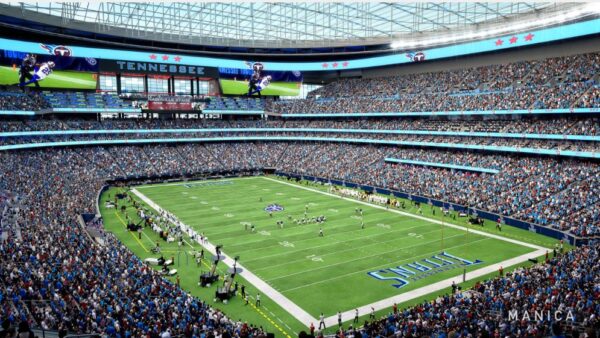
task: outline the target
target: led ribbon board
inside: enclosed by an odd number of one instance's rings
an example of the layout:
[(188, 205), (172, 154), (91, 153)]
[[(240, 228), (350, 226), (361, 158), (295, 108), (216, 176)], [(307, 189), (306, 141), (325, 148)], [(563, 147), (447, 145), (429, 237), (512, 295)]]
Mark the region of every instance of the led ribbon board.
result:
[[(263, 62), (265, 68), (274, 71), (322, 71), (356, 69), (394, 65), (480, 53), (497, 51), (585, 36), (600, 33), (600, 18), (587, 21), (580, 22), (549, 28), (524, 32), (512, 35), (498, 36), (483, 40), (457, 44), (441, 47), (421, 50), (403, 51), (396, 54), (351, 60), (342, 60), (322, 62)], [(148, 62), (207, 67), (223, 67), (243, 69), (247, 68), (246, 60), (225, 59), (175, 54), (167, 54), (149, 51), (129, 51), (66, 45), (57, 45), (49, 49), (47, 44), (6, 39), (0, 39), (0, 45), (3, 49), (29, 53), (44, 54), (59, 52), (63, 55), (111, 60), (116, 60), (138, 62)]]

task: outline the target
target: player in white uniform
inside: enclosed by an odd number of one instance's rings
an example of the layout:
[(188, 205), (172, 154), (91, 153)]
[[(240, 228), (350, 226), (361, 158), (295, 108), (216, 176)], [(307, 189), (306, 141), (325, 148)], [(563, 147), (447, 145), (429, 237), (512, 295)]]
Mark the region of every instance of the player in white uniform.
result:
[(49, 62), (43, 63), (39, 66), (34, 68), (34, 74), (30, 80), (26, 82), (22, 83), (20, 83), (20, 86), (25, 86), (32, 83), (37, 83), (41, 81), (51, 74), (55, 66), (55, 62), (50, 61)]

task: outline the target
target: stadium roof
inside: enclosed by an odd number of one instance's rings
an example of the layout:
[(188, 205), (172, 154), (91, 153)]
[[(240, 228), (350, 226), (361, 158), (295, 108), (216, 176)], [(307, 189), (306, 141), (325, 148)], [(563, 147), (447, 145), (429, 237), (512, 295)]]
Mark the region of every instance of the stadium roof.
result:
[(36, 3), (4, 2), (4, 6), (0, 6), (0, 12), (19, 9), (24, 16), (54, 20), (57, 26), (68, 27), (84, 27), (93, 32), (142, 39), (204, 45), (283, 48), (356, 45), (388, 43), (403, 36), (416, 37), (479, 27), (483, 24), (506, 24), (520, 18), (567, 10), (578, 3), (480, 2), (429, 2), (407, 3), (345, 2), (268, 3), (264, 2), (188, 2), (159, 3), (151, 2), (56, 2)]

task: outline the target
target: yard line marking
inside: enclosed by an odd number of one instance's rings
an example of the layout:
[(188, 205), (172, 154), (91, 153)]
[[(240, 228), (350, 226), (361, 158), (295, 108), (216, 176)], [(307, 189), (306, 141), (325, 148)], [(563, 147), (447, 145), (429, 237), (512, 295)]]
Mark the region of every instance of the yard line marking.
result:
[[(278, 246), (276, 244), (265, 246), (254, 246), (253, 244), (264, 242), (266, 240), (262, 239), (255, 241), (245, 241), (242, 243), (235, 243), (227, 246), (251, 246), (255, 249), (243, 250), (244, 253), (256, 250), (261, 250), (265, 248)], [(225, 245), (229, 239), (236, 241), (238, 240), (234, 236), (229, 236), (232, 234), (239, 234), (239, 230), (231, 230), (233, 231), (221, 232), (217, 236), (227, 235), (227, 238), (221, 240)], [(328, 236), (328, 240), (336, 236), (343, 236), (357, 232), (365, 231), (362, 228), (348, 231), (335, 233)], [(306, 225), (292, 225), (285, 228), (287, 229), (296, 230), (306, 229)], [(295, 232), (291, 233), (287, 230), (286, 231), (286, 236), (293, 235), (303, 235), (311, 233), (310, 231)], [(425, 222), (417, 226), (403, 229), (411, 229), (417, 227), (422, 227), (435, 224), (431, 222)], [(329, 229), (339, 229), (349, 227), (348, 225), (338, 225), (333, 227), (329, 227)], [(222, 227), (218, 225), (212, 225), (208, 226), (203, 226), (204, 229), (215, 228)], [(308, 238), (297, 240), (296, 242), (312, 241), (315, 238)], [(281, 230), (274, 225), (263, 227), (268, 229)], [(400, 224), (408, 218), (402, 218), (395, 224)], [(316, 229), (314, 229), (314, 233), (316, 233)]]
[(398, 210), (386, 208), (386, 207), (350, 198), (340, 196), (330, 193), (306, 187), (295, 185), (291, 183), (281, 181), (267, 177), (260, 177), (263, 179), (294, 187), (305, 190), (314, 192), (333, 197), (339, 198), (356, 203), (369, 206), (375, 208), (380, 209), (410, 217), (430, 222), (452, 228), (458, 229), (463, 231), (467, 231), (487, 237), (489, 237), (538, 250), (541, 249), (549, 249), (544, 247), (501, 236), (485, 232), (446, 222), (444, 222), (426, 217), (408, 213)]
[[(538, 257), (544, 255), (548, 249), (544, 247), (501, 236), (488, 233), (445, 222), (392, 209), (362, 201), (340, 196), (319, 190), (297, 185), (267, 177), (260, 177), (260, 178), (271, 181), (305, 190), (310, 191), (356, 203), (369, 206), (374, 208), (387, 210), (394, 213), (438, 224), (448, 227), (470, 232), (486, 237), (492, 238), (535, 249), (537, 250), (532, 252), (510, 259), (470, 272), (466, 274), (466, 280), (473, 279), (494, 271), (501, 266), (506, 267), (521, 263), (532, 257)], [(428, 294), (438, 291), (449, 286), (453, 280), (458, 282), (462, 282), (462, 273), (461, 275), (442, 281), (405, 293), (376, 302), (359, 307), (359, 313), (370, 313), (371, 306), (378, 310), (391, 307), (395, 303), (401, 303)], [(342, 313), (343, 322), (354, 318), (354, 309)], [(330, 326), (337, 324), (337, 315), (326, 318), (326, 324)]]
[[(365, 314), (371, 312), (371, 306), (376, 311), (392, 307), (394, 303), (398, 304), (445, 289), (447, 289), (451, 286), (453, 281), (457, 284), (462, 283), (462, 273), (460, 275), (436, 282), (426, 286), (419, 288), (366, 305), (358, 307), (359, 313)], [(472, 271), (466, 273), (465, 280), (471, 280), (496, 271), (502, 266), (505, 268), (515, 265), (527, 260), (532, 257), (539, 257), (545, 254), (546, 249), (539, 249), (539, 250), (516, 257)], [(354, 309), (342, 312), (342, 322), (348, 321), (354, 319)], [(337, 324), (337, 315), (333, 315), (325, 319), (325, 325), (330, 326)]]
[[(263, 313), (255, 306), (251, 304), (255, 311), (260, 314), (271, 323), (274, 324), (271, 318)], [(281, 328), (276, 325), (273, 326), (283, 333), (285, 337), (290, 338), (292, 337), (289, 334)], [(202, 260), (202, 264), (208, 268), (211, 268), (211, 265), (207, 264), (205, 260)], [(185, 243), (195, 250), (194, 246), (184, 239)], [(219, 271), (221, 275), (225, 275), (221, 268), (217, 267), (217, 271)], [(269, 311), (275, 318), (281, 321), (275, 314)], [(143, 245), (139, 240), (138, 241), (147, 252), (149, 252)], [(137, 196), (141, 198), (136, 192), (134, 192)], [(143, 234), (150, 239), (145, 233)], [(148, 204), (153, 208), (153, 205)], [(286, 325), (290, 330), (292, 329)], [(116, 216), (120, 219), (119, 215)], [(160, 212), (160, 210), (154, 209), (156, 210)], [(223, 279), (220, 276), (219, 279)], [(120, 221), (125, 224), (122, 220)], [(170, 252), (168, 251), (162, 251), (165, 252)], [(137, 240), (137, 238), (133, 237)], [(241, 293), (240, 296), (241, 298)]]
[[(417, 225), (417, 226), (401, 229), (391, 231), (383, 233), (379, 233), (362, 237), (354, 240), (361, 240), (367, 238), (385, 235), (396, 235), (410, 229), (428, 226), (426, 225)], [(305, 250), (335, 245), (347, 242), (344, 240), (335, 240), (337, 241), (330, 242), (326, 244), (321, 244), (291, 251), (285, 253), (293, 253)], [(246, 254), (253, 251), (266, 249), (267, 248), (276, 247), (280, 244), (272, 244), (274, 245), (262, 246), (260, 247), (242, 251), (241, 253)], [(277, 256), (281, 255), (281, 252), (276, 254), (268, 255), (253, 259), (245, 260), (246, 263), (257, 260), (270, 257)], [(315, 241), (315, 237), (293, 241), (294, 244), (307, 241)], [(353, 230), (349, 232), (344, 232), (343, 235), (347, 235), (354, 232), (360, 232), (365, 230), (359, 229), (357, 230)], [(333, 234), (328, 236), (328, 240), (332, 238), (338, 234)], [(396, 239), (391, 240), (386, 242), (396, 241)], [(260, 242), (264, 241), (264, 238), (262, 241), (258, 241)], [(240, 244), (246, 244), (245, 242)]]
[[(145, 189), (161, 187), (170, 186), (178, 186), (189, 185), (193, 186), (195, 185), (202, 186), (204, 182), (215, 181), (213, 180), (196, 180), (192, 181), (175, 183), (157, 184), (139, 186), (134, 189)], [(223, 180), (219, 180), (219, 182), (232, 182), (235, 180), (244, 179), (242, 178), (231, 178), (233, 179)]]
[[(351, 246), (350, 248), (333, 252), (328, 253), (320, 254), (320, 257), (331, 255), (338, 255), (343, 252), (359, 250), (369, 246), (376, 245), (380, 245), (391, 242), (396, 242), (399, 240), (395, 238), (388, 241), (379, 242), (361, 246)], [(366, 256), (362, 256), (361, 258), (347, 261), (345, 263), (354, 261), (379, 255), (380, 254), (385, 254), (405, 250), (409, 248), (420, 246), (441, 241), (438, 239), (430, 242), (421, 243), (416, 245), (408, 246), (404, 246), (400, 248), (395, 248), (394, 250), (382, 252), (378, 254)], [(305, 258), (300, 258), (302, 259), (289, 260), (284, 263), (278, 264), (271, 264), (263, 268), (255, 269), (255, 271), (260, 271), (266, 269), (270, 269), (274, 267), (287, 265), (305, 261)], [(340, 264), (342, 263), (333, 264), (321, 266), (318, 269)], [(451, 236), (447, 239), (455, 237), (462, 236), (462, 234)], [(298, 273), (304, 273), (315, 269), (311, 269), (309, 270), (305, 270)], [(434, 233), (440, 229), (437, 229), (426, 233)], [(289, 275), (281, 276), (275, 279), (288, 277)], [(336, 244), (342, 244), (345, 242), (341, 241)], [(281, 256), (281, 253), (277, 254)], [(291, 274), (293, 275), (297, 273)]]
[[(295, 253), (306, 250), (310, 250), (349, 242), (360, 241), (364, 239), (378, 236), (382, 236), (397, 235), (402, 232), (410, 229), (428, 226), (426, 225), (418, 225), (413, 227), (402, 229), (392, 231), (383, 233), (379, 233), (358, 238), (353, 239), (349, 241), (342, 240), (338, 240), (330, 242), (326, 244), (321, 244), (304, 248), (298, 248), (294, 250), (286, 251), (285, 254), (291, 253)], [(246, 263), (251, 262), (265, 258), (282, 255), (280, 253), (264, 256), (248, 260), (244, 260)], [(311, 240), (314, 240), (314, 238), (309, 238), (293, 241), (294, 244)], [(249, 252), (262, 249), (260, 248), (255, 248), (253, 249), (241, 251), (245, 254)], [(278, 246), (274, 244), (262, 247), (262, 248), (266, 248), (274, 247)], [(397, 239), (393, 239), (388, 241), (377, 243), (386, 243), (390, 242), (397, 241)], [(353, 230), (350, 232), (359, 232), (364, 230), (360, 229), (358, 230)], [(326, 239), (330, 239), (337, 234), (333, 234)], [(343, 234), (345, 235), (349, 233), (344, 232)]]
[[(315, 285), (345, 277), (356, 274), (362, 273), (373, 270), (377, 270), (381, 267), (385, 267), (393, 265), (397, 263), (415, 260), (414, 255), (413, 257), (407, 258), (392, 262), (387, 262), (384, 264), (357, 271), (352, 272), (341, 275), (337, 275), (334, 277), (322, 280), (292, 288), (282, 291), (284, 293), (295, 290), (304, 288), (305, 287)], [(431, 251), (421, 255), (427, 256), (435, 253), (439, 253), (439, 249), (434, 251)], [(466, 245), (462, 244), (451, 247), (444, 249), (450, 249), (459, 248)], [(485, 240), (489, 240), (489, 238), (484, 238), (476, 241), (470, 242), (473, 243), (480, 242)], [(355, 260), (345, 261), (344, 263), (351, 262)]]
[[(251, 272), (241, 264), (237, 263), (237, 267), (244, 269), (239, 274), (256, 288), (276, 303), (291, 315), (302, 323), (313, 323), (318, 321), (315, 318), (264, 281)], [(131, 189), (132, 192), (148, 205), (160, 213), (165, 210), (136, 189)], [(216, 256), (216, 249), (214, 245), (209, 242), (204, 243), (200, 243), (207, 251)], [(222, 261), (229, 267), (233, 267), (235, 261), (229, 256), (222, 252), (221, 254), (226, 258)], [(184, 222), (179, 222), (184, 233), (187, 233), (189, 228)]]
[[(330, 193), (296, 185), (265, 177), (241, 178), (244, 179), (255, 179), (259, 178), (302, 189), (360, 204), (369, 206), (373, 208), (386, 209), (391, 212), (431, 223), (444, 225), (448, 227), (471, 232), (475, 234), (508, 242), (531, 248), (539, 249), (532, 253), (528, 253), (514, 258), (467, 273), (468, 279), (476, 278), (487, 273), (486, 270), (495, 271), (500, 264), (507, 267), (524, 261), (532, 255), (536, 257), (542, 256), (547, 249), (539, 246), (492, 234), (437, 220), (400, 211), (369, 203), (335, 195)], [(240, 274), (264, 294), (275, 302), (297, 319), (307, 325), (317, 322), (317, 320), (277, 291), (272, 288), (265, 282), (247, 270)], [(444, 281), (428, 285), (429, 289), (422, 290), (418, 289), (395, 296), (399, 299), (407, 298), (407, 299), (395, 302), (401, 303), (419, 296), (415, 291), (425, 292), (423, 295), (432, 293), (449, 286), (451, 284), (442, 284)], [(359, 308), (361, 313), (368, 313), (372, 304), (377, 309), (382, 309), (391, 306), (395, 299), (391, 297)], [(343, 321), (354, 319), (354, 306), (352, 309), (343, 313)], [(327, 323), (331, 323), (335, 324), (338, 320), (336, 315), (327, 318)], [(204, 246), (210, 252), (214, 254), (214, 246), (210, 243)], [(266, 290), (270, 289), (277, 293), (277, 297), (270, 296)], [(232, 262), (231, 258), (226, 255), (225, 264), (231, 266)], [(152, 204), (147, 203), (156, 209), (157, 205), (150, 200)], [(134, 191), (138, 197), (143, 194)], [(454, 278), (462, 279), (462, 274)], [(486, 240), (486, 238), (478, 240), (481, 241)], [(247, 275), (253, 276), (249, 279)], [(183, 226), (188, 226), (182, 223)], [(153, 203), (156, 207), (152, 206)]]

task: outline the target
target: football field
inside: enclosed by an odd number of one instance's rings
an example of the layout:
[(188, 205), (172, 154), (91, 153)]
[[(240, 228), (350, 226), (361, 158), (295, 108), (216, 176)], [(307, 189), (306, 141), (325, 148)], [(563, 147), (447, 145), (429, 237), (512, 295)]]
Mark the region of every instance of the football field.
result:
[[(223, 252), (230, 257), (239, 256), (239, 262), (246, 270), (240, 276), (304, 325), (318, 318), (322, 312), (330, 325), (337, 322), (337, 311), (344, 313), (344, 321), (353, 319), (355, 308), (359, 308), (361, 317), (369, 312), (372, 305), (376, 310), (388, 308), (395, 302), (400, 303), (428, 294), (449, 292), (452, 277), (461, 283), (464, 271), (468, 280), (496, 272), (500, 265), (507, 267), (541, 255), (545, 250), (540, 246), (549, 242), (520, 241), (518, 236), (498, 236), (515, 234), (510, 230), (498, 235), (488, 227), (484, 230), (460, 226), (461, 219), (454, 221), (452, 216), (433, 215), (430, 206), (422, 206), (430, 217), (415, 215), (417, 208), (409, 203), (405, 209), (387, 208), (329, 194), (325, 187), (309, 187), (267, 177), (251, 177), (218, 180), (185, 182), (137, 187), (134, 191), (147, 205), (170, 212), (186, 225), (205, 235), (211, 245), (223, 245)], [(155, 239), (147, 236), (138, 243), (151, 248)], [(322, 223), (312, 222), (320, 215), (327, 219)]]

